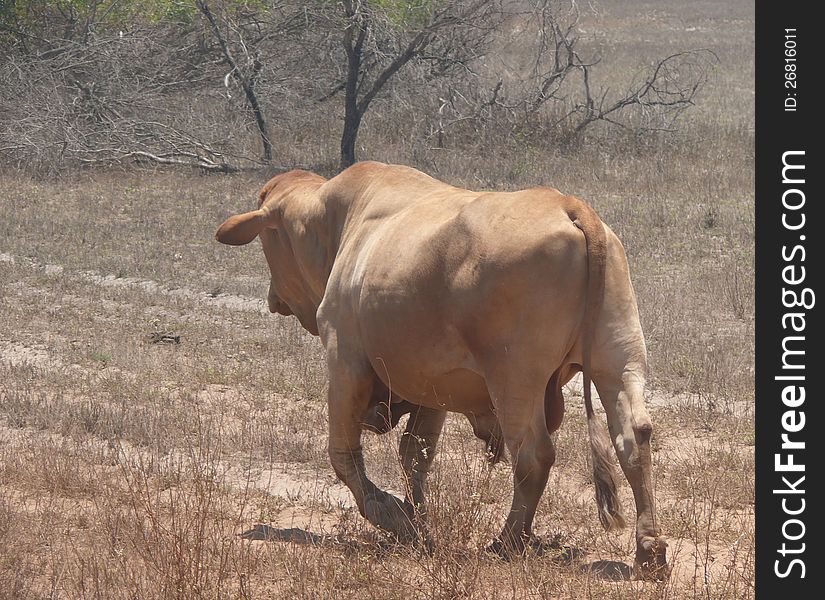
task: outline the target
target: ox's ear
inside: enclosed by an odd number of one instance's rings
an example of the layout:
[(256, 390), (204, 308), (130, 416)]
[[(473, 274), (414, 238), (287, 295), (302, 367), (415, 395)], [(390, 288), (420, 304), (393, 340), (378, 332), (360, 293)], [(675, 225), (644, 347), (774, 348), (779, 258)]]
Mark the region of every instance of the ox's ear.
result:
[(232, 216), (228, 219), (220, 226), (215, 235), (216, 240), (223, 244), (234, 245), (244, 245), (249, 243), (268, 225), (269, 215), (262, 209)]

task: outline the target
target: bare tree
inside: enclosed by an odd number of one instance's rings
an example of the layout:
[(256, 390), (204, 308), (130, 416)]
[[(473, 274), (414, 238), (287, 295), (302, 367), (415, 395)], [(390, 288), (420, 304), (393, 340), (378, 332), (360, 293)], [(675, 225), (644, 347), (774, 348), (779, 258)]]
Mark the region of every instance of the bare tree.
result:
[[(230, 70), (225, 79), (233, 78), (242, 89), (249, 107), (253, 114), (262, 144), (262, 161), (269, 164), (272, 159), (272, 145), (268, 127), (264, 113), (255, 90), (256, 81), (261, 72), (262, 66), (259, 52), (249, 52), (248, 46), (244, 42), (243, 36), (237, 27), (232, 27), (239, 39), (239, 45), (246, 54), (246, 65), (239, 64), (236, 60), (219, 25), (218, 20), (211, 10), (206, 0), (196, 0), (195, 3), (198, 9), (208, 21), (212, 32), (219, 45), (224, 58)], [(232, 28), (231, 20), (224, 16), (224, 22)]]
[(239, 1), (168, 3), (169, 7), (189, 12), (168, 18), (147, 14), (125, 20), (112, 9), (150, 10), (136, 0), (95, 0), (78, 4), (50, 0), (34, 0), (28, 14), (0, 13), (0, 155), (16, 164), (38, 164), (49, 171), (76, 162), (87, 164), (133, 162), (189, 167), (211, 172), (230, 172), (260, 164), (259, 157), (250, 157), (245, 149), (260, 140), (262, 162), (272, 161), (272, 144), (268, 129), (265, 98), (271, 97), (271, 81), (280, 68), (272, 58), (291, 51), (281, 43), (286, 32), (296, 30), (297, 5), (270, 3), (265, 9)]
[(634, 108), (639, 110), (645, 118), (633, 127), (638, 130), (670, 130), (680, 115), (694, 103), (695, 96), (707, 81), (709, 64), (717, 58), (708, 50), (693, 50), (677, 52), (663, 58), (655, 59), (650, 67), (637, 74), (619, 95), (611, 96), (609, 88), (596, 91), (594, 81), (594, 71), (602, 61), (600, 56), (582, 57), (579, 41), (580, 10), (575, 2), (566, 3), (559, 0), (541, 0), (536, 6), (533, 16), (538, 26), (538, 39), (532, 76), (535, 91), (525, 99), (525, 112), (530, 116), (547, 103), (564, 102), (566, 95), (576, 98), (558, 122), (572, 121), (571, 135), (575, 136), (593, 123), (603, 122), (623, 127), (631, 127), (624, 118)]
[(510, 25), (519, 22), (520, 42), (531, 60), (506, 77), (499, 76), (488, 87), (474, 72), (471, 80), (449, 82), (447, 91), (442, 91), (438, 107), (437, 126), (433, 129), (441, 146), (448, 129), (472, 122), (478, 131), (493, 123), (527, 134), (539, 132), (545, 134), (550, 127), (557, 141), (570, 141), (595, 123), (604, 123), (638, 131), (671, 131), (686, 109), (694, 105), (696, 96), (707, 81), (711, 66), (718, 58), (708, 50), (686, 50), (653, 60), (650, 65), (641, 69), (617, 91), (598, 82), (603, 70), (602, 57), (582, 50), (579, 6), (575, 1), (539, 0), (527, 8), (512, 6)]
[(573, 133), (577, 134), (593, 123), (600, 121), (627, 128), (631, 127), (622, 118), (632, 107), (640, 110), (643, 121), (634, 128), (639, 131), (672, 131), (677, 120), (687, 109), (695, 104), (695, 97), (707, 81), (709, 71), (707, 66), (717, 58), (710, 50), (701, 49), (680, 52), (655, 60), (653, 65), (634, 82), (630, 84), (624, 94), (616, 98), (608, 99), (608, 90), (604, 90), (597, 97), (592, 89), (590, 68), (587, 64), (581, 67), (583, 86), (583, 100), (577, 104), (568, 116), (578, 116)]
[(3, 115), (3, 124), (0, 128), (0, 153), (19, 164), (38, 165), (51, 171), (67, 161), (87, 164), (134, 161), (194, 167), (206, 171), (230, 172), (238, 169), (237, 162), (250, 163), (248, 157), (228, 151), (235, 132), (242, 129), (240, 115), (209, 122), (209, 115), (226, 99), (213, 91), (221, 78), (211, 59), (199, 55), (197, 34), (161, 24), (150, 27), (134, 26), (128, 31), (95, 32), (85, 43), (52, 40), (42, 45), (62, 48), (59, 52), (6, 53), (0, 65), (0, 111)]
[(341, 40), (346, 54), (346, 67), (343, 81), (335, 85), (324, 100), (344, 90), (344, 119), (341, 140), (341, 169), (356, 162), (356, 141), (363, 118), (373, 102), (397, 73), (412, 61), (428, 64), (432, 77), (443, 76), (455, 68), (464, 67), (486, 52), (491, 38), (503, 16), (499, 3), (488, 0), (455, 0), (439, 3), (399, 4), (351, 0), (342, 0), (343, 19)]

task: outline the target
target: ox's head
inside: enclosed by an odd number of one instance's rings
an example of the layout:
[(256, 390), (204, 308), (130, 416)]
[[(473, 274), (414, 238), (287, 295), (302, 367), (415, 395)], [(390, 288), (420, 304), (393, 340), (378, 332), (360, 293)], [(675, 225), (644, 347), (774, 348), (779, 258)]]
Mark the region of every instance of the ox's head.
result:
[(215, 237), (219, 242), (230, 245), (246, 245), (259, 236), (271, 274), (268, 302), (270, 312), (285, 315), (295, 315), (306, 330), (318, 336), (316, 313), (325, 286), (324, 261), (328, 255), (317, 229), (320, 204), (317, 191), (325, 179), (310, 172), (295, 170), (273, 177), (259, 192), (258, 209), (230, 217), (218, 229)]

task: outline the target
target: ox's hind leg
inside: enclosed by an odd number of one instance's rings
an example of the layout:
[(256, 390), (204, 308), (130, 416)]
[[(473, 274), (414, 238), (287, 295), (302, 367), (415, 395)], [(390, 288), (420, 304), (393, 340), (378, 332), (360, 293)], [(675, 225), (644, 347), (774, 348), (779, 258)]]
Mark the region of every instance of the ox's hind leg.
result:
[(651, 446), (652, 424), (644, 404), (643, 382), (630, 373), (626, 373), (622, 381), (597, 380), (596, 385), (606, 412), (610, 434), (622, 468), (633, 491), (637, 515), (636, 528), (636, 572), (639, 577), (660, 580), (668, 576), (666, 553), (667, 544), (662, 537), (656, 522), (652, 473)]
[(544, 406), (544, 399), (547, 380), (543, 375), (530, 376), (522, 372), (514, 371), (499, 377), (488, 378), (488, 384), (505, 442), (512, 458), (514, 486), (513, 502), (500, 536), (491, 546), (491, 550), (503, 555), (521, 554), (532, 536), (532, 525), (538, 503), (546, 485), (551, 467), (555, 460), (555, 448), (547, 429)]
[(426, 480), (435, 456), (437, 442), (440, 436), (446, 417), (446, 411), (417, 406), (411, 413), (399, 445), (399, 453), (406, 480), (407, 494), (407, 500), (415, 507), (418, 514), (422, 516), (425, 512)]
[(335, 360), (335, 356), (329, 353), (328, 360), (330, 374), (328, 395), (329, 411), (329, 435), (328, 450), (332, 466), (337, 475), (351, 491), (361, 514), (374, 525), (397, 536), (400, 541), (409, 542), (417, 539), (417, 532), (413, 524), (414, 511), (413, 506), (379, 489), (366, 475), (361, 444), (362, 416), (368, 407), (372, 391), (373, 377), (371, 369), (366, 362)]
[(406, 504), (410, 504), (414, 507), (415, 523), (419, 531), (419, 535), (428, 550), (432, 550), (432, 543), (427, 532), (426, 521), (426, 481), (436, 453), (436, 446), (446, 418), (446, 411), (423, 407), (415, 407), (411, 412), (406, 427), (399, 444), (399, 453), (405, 478), (406, 496)]

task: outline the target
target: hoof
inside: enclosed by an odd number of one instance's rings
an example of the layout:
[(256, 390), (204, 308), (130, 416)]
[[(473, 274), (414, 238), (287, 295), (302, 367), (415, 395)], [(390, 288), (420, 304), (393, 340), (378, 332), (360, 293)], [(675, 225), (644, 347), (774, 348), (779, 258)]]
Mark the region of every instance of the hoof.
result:
[(390, 494), (381, 491), (380, 495), (367, 499), (364, 508), (364, 515), (367, 520), (380, 529), (396, 537), (397, 541), (403, 544), (417, 544), (421, 537), (415, 524), (415, 509), (409, 502), (403, 501)]
[(415, 541), (415, 546), (425, 553), (429, 556), (433, 556), (435, 552), (435, 544), (429, 534), (424, 530), (419, 536), (416, 542)]
[(664, 581), (669, 578), (671, 569), (667, 563), (666, 552), (668, 544), (662, 537), (656, 537), (644, 536), (637, 541), (637, 547), (634, 572), (636, 579), (651, 581)]
[(486, 551), (497, 556), (502, 559), (508, 561), (518, 557), (524, 556), (525, 552), (525, 545), (524, 540), (520, 539), (517, 540), (510, 538), (505, 542), (501, 537), (497, 537), (486, 549)]
[(501, 540), (497, 538), (490, 545), (485, 548), (485, 551), (504, 560), (510, 560), (510, 555), (505, 549), (505, 545)]

